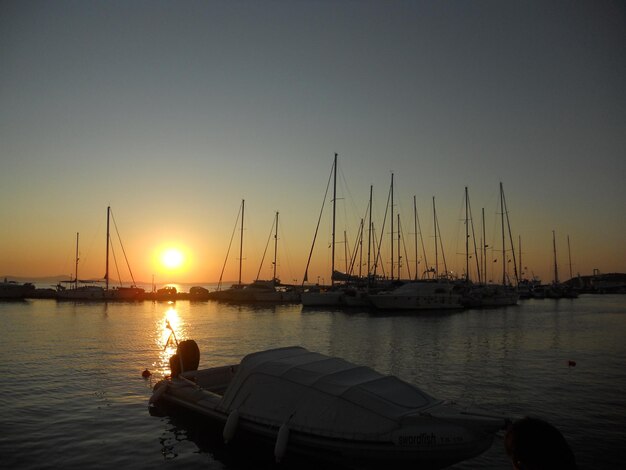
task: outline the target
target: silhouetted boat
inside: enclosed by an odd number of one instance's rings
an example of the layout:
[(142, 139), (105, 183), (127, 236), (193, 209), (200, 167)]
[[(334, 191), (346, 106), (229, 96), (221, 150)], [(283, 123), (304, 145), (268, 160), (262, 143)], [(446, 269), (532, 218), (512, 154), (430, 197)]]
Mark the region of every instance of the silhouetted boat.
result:
[[(105, 267), (105, 272), (104, 281), (96, 280), (78, 280), (78, 273), (79, 251), (78, 252), (79, 238), (78, 232), (76, 239), (75, 276), (73, 280), (61, 282), (73, 284), (70, 288), (64, 287), (61, 283), (57, 285), (57, 289), (56, 298), (60, 300), (123, 300), (127, 301), (144, 299), (145, 290), (135, 285), (134, 280), (132, 286), (118, 286), (109, 288), (109, 274), (110, 226), (111, 208), (107, 206), (106, 248)], [(105, 282), (104, 287), (95, 284), (100, 282)], [(86, 284), (88, 285), (79, 285), (79, 283)], [(132, 271), (130, 274), (132, 279)], [(130, 266), (128, 268), (130, 272)]]
[(508, 306), (517, 304), (520, 297), (517, 289), (511, 286), (506, 286), (495, 284), (489, 284), (487, 285), (471, 285), (467, 287), (463, 297), (463, 304), (467, 307), (475, 307), (484, 308)]
[(14, 300), (23, 299), (27, 297), (32, 295), (35, 291), (35, 286), (31, 283), (18, 283), (14, 281), (10, 281), (6, 278), (4, 278), (4, 281), (0, 283), (0, 300), (7, 300), (11, 299)]
[(462, 298), (461, 294), (457, 292), (455, 284), (445, 281), (415, 281), (413, 282), (408, 282), (392, 290), (369, 295), (369, 300), (377, 309), (394, 310), (433, 310), (456, 309), (463, 308)]
[(200, 354), (195, 342), (182, 342), (171, 362), (175, 371), (172, 378), (156, 383), (150, 404), (171, 412), (170, 404), (191, 411), (197, 418), (222, 427), (225, 441), (244, 446), (260, 445), (260, 452), (270, 456), (272, 447), (275, 459), (296, 462), (302, 458), (350, 464), (357, 467), (394, 468), (441, 468), (480, 454), (492, 445), (494, 433), (506, 425), (506, 419), (463, 409), (433, 397), (416, 387), (393, 376), (383, 375), (367, 367), (359, 366), (339, 358), (327, 356), (298, 347), (280, 348), (248, 354), (239, 364), (196, 370)]
[[(76, 245), (75, 266), (74, 279), (60, 282), (56, 287), (56, 298), (59, 300), (104, 300), (104, 291), (103, 287), (93, 284), (99, 281), (79, 280), (78, 276), (79, 256), (79, 232), (76, 235)], [(66, 288), (63, 284), (68, 284), (71, 286)]]

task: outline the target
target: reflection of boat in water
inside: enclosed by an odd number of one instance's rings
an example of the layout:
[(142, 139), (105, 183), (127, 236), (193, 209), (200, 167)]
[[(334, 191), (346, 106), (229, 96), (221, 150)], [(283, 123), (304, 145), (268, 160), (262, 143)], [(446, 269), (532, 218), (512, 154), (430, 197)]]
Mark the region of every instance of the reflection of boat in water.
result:
[(416, 281), (406, 283), (393, 290), (381, 292), (368, 297), (375, 307), (379, 309), (402, 310), (428, 310), (459, 309), (463, 307), (462, 301), (462, 297), (455, 289), (454, 284), (443, 281)]
[(18, 283), (14, 281), (10, 281), (6, 278), (4, 278), (4, 281), (0, 283), (0, 300), (17, 299), (23, 299), (31, 295), (35, 292), (35, 286), (31, 283)]
[[(155, 384), (151, 406), (171, 411), (168, 404), (187, 410), (199, 418), (223, 428), (223, 439), (238, 445), (263, 444), (263, 451), (270, 455), (272, 447), (275, 459), (296, 462), (299, 457), (327, 460), (335, 463), (347, 463), (361, 467), (388, 467), (441, 468), (480, 454), (491, 446), (495, 432), (505, 426), (504, 419), (462, 409), (432, 397), (418, 388), (393, 376), (383, 375), (367, 367), (359, 366), (338, 358), (327, 356), (298, 347), (281, 348), (249, 354), (239, 364), (196, 370), (200, 355), (194, 341), (180, 343), (172, 364), (174, 377)], [(185, 370), (177, 376), (179, 359)], [(181, 354), (185, 343), (192, 354)], [(195, 355), (195, 361), (186, 360)]]

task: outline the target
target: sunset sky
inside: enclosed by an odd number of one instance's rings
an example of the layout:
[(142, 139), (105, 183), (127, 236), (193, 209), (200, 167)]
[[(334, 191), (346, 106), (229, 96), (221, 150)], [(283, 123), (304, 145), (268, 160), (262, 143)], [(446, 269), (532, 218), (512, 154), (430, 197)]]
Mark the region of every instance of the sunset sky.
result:
[[(521, 237), (523, 266), (548, 283), (553, 276), (552, 230), (556, 236), (560, 280), (569, 278), (568, 235), (573, 273), (626, 272), (626, 10), (623, 2), (376, 1), (23, 1), (0, 2), (0, 276), (34, 277), (73, 273), (77, 231), (80, 235), (79, 277), (103, 277), (107, 206), (111, 206), (130, 266), (137, 282), (207, 282), (219, 279), (233, 230), (235, 235), (223, 279), (237, 280), (239, 236), (236, 218), (245, 198), (243, 281), (256, 278), (276, 212), (280, 212), (278, 274), (284, 282), (301, 282), (335, 153), (339, 154), (337, 213), (337, 266), (344, 269), (344, 230), (351, 250), (373, 186), (375, 231), (381, 229), (392, 172), (395, 185), (395, 212), (400, 214), (409, 262), (414, 263), (413, 195), (416, 199), (429, 265), (434, 264), (433, 196), (449, 269), (461, 275), (465, 268), (464, 188), (468, 186), (475, 231), (479, 238), (484, 207), (487, 243), (499, 251), (489, 254), (490, 269), (501, 265), (499, 182), (503, 183), (515, 247)], [(327, 201), (308, 280), (330, 278), (330, 205)], [(273, 245), (269, 245), (260, 277), (271, 278)], [(166, 249), (178, 249), (184, 257), (179, 267), (170, 255), (168, 266), (161, 258)], [(122, 279), (129, 280), (121, 249), (114, 250)], [(421, 270), (425, 267), (420, 243)], [(112, 263), (111, 278), (118, 278)]]

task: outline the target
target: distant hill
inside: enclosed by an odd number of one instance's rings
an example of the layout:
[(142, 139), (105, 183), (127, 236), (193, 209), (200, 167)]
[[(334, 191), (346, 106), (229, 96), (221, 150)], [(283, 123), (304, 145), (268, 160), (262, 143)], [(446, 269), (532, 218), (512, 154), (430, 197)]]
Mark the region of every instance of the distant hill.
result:
[(7, 275), (1, 275), (0, 279), (4, 280), (6, 278), (7, 280), (19, 282), (30, 282), (43, 284), (44, 283), (53, 283), (55, 284), (62, 281), (70, 280), (70, 277), (66, 275), (46, 276), (40, 277), (30, 277)]

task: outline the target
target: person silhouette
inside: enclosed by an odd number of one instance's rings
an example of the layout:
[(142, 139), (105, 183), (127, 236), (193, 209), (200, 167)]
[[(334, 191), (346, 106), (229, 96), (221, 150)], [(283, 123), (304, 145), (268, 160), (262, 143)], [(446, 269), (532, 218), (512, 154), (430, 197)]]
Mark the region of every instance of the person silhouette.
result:
[(537, 418), (526, 417), (513, 423), (508, 429), (504, 440), (505, 450), (511, 461), (515, 470), (573, 470), (577, 468), (574, 454), (564, 437), (558, 429), (549, 423)]

